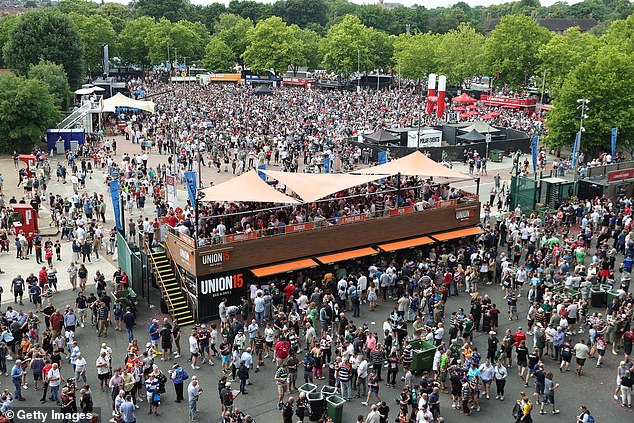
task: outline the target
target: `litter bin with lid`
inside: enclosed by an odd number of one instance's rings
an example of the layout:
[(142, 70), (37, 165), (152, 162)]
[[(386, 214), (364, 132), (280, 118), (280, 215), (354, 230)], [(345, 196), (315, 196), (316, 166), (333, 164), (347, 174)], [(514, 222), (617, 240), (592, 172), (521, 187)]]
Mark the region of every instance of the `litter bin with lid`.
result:
[(311, 410), (310, 421), (314, 421), (314, 422), (318, 421), (322, 418), (324, 411), (324, 399), (322, 393), (317, 391), (313, 391), (307, 395)]
[(592, 307), (600, 307), (604, 306), (605, 293), (601, 288), (593, 287), (590, 290), (590, 302)]
[(343, 405), (346, 401), (342, 398), (336, 395), (332, 395), (326, 398), (326, 412), (329, 417), (331, 417), (334, 423), (342, 423)]
[(299, 393), (303, 392), (307, 395), (312, 392), (314, 392), (317, 388), (318, 387), (314, 384), (309, 383), (305, 383), (298, 388)]

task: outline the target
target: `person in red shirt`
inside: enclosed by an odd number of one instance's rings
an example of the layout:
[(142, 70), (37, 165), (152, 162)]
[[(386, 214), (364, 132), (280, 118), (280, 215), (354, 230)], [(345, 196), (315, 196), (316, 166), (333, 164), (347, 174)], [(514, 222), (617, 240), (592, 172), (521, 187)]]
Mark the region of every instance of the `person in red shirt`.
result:
[(285, 362), (289, 355), (290, 349), (290, 343), (285, 338), (281, 338), (277, 343), (274, 348), (274, 356), (277, 362), (277, 366), (278, 368), (285, 365)]
[(514, 333), (513, 336), (516, 342), (515, 341), (515, 346), (519, 345), (522, 341), (526, 341), (526, 336), (521, 327), (519, 327), (517, 332)]
[(46, 267), (42, 267), (42, 268), (39, 272), (38, 277), (38, 281), (41, 289), (42, 288), (48, 283), (48, 276)]
[(285, 288), (284, 286), (284, 291), (286, 295), (286, 301), (288, 301), (293, 294), (296, 288), (294, 285), (293, 281), (289, 281), (289, 283)]
[(52, 362), (48, 359), (45, 360), (45, 365), (42, 371), (43, 381), (43, 392), (42, 397), (40, 401), (42, 402), (46, 402), (47, 391), (48, 389), (49, 383), (47, 377), (49, 371), (52, 367)]

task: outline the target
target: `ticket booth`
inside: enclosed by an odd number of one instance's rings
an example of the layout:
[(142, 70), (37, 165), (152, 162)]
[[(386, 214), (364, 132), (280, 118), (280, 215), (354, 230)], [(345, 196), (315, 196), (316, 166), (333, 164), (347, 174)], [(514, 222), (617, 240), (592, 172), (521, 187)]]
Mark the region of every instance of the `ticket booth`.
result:
[(13, 214), (11, 218), (11, 223), (13, 230), (16, 235), (23, 231), (26, 235), (30, 232), (34, 233), (39, 231), (38, 220), (38, 212), (29, 204), (13, 204), (12, 206)]
[(28, 154), (19, 154), (18, 159), (26, 164), (26, 168), (29, 178), (33, 176), (33, 172), (35, 168), (35, 163), (36, 159), (34, 155)]

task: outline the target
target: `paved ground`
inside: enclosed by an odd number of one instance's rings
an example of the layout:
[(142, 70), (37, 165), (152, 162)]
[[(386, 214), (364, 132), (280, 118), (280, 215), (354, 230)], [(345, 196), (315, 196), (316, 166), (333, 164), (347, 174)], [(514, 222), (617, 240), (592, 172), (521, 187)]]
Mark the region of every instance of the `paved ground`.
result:
[[(555, 381), (563, 386), (557, 392), (557, 401), (562, 413), (558, 416), (534, 416), (534, 421), (563, 421), (572, 422), (580, 404), (589, 404), (597, 422), (634, 421), (632, 410), (623, 410), (613, 399), (615, 368), (621, 358), (608, 354), (603, 368), (598, 369), (588, 364), (586, 374), (579, 379), (573, 373), (555, 374)], [(282, 419), (276, 408), (276, 392), (272, 378), (272, 367), (269, 363), (260, 373), (251, 375), (254, 385), (250, 387), (248, 396), (239, 396), (235, 405), (253, 416), (260, 423), (278, 422)], [(122, 363), (127, 341), (125, 334), (111, 331), (106, 339), (97, 338), (93, 326), (78, 329), (76, 338), (89, 363), (89, 381), (94, 389), (95, 405), (109, 410), (111, 406), (109, 396), (99, 391), (94, 364), (101, 341), (106, 342), (115, 350), (115, 365)], [(447, 421), (512, 421), (511, 413), (513, 402), (522, 389), (532, 393), (531, 388), (524, 388), (517, 376), (511, 376), (507, 388), (507, 399), (502, 403), (493, 399), (489, 401), (483, 400), (482, 411), (467, 418), (450, 408), (447, 396), (443, 394), (441, 410)], [(219, 367), (204, 367), (188, 373), (198, 375), (205, 390), (199, 404), (202, 422), (219, 422), (219, 404), (216, 386), (220, 373)], [(38, 269), (33, 259), (27, 262), (16, 260), (13, 255), (1, 255), (0, 266), (5, 272), (0, 278), (4, 293), (2, 307), (6, 308), (12, 302), (8, 294), (11, 279), (19, 272), (23, 274)], [(147, 403), (142, 403), (137, 417), (139, 421), (187, 421), (187, 405), (172, 403), (175, 397), (170, 385), (161, 408), (161, 418), (150, 417), (145, 414)], [(69, 245), (64, 243), (63, 263), (56, 263), (60, 274), (61, 291), (54, 296), (54, 304), (61, 307), (74, 303), (74, 296), (65, 277), (65, 269), (71, 255)], [(148, 340), (146, 322), (158, 315), (158, 296), (153, 292), (152, 305), (141, 304), (136, 335), (143, 343)], [(481, 188), (482, 198), (487, 198), (493, 176), (499, 170), (504, 180), (509, 178), (510, 159), (506, 159), (502, 164), (490, 163), (488, 177), (483, 177)], [(364, 309), (357, 323), (365, 322), (379, 330), (393, 304), (380, 304), (377, 312), (369, 314)], [(11, 195), (17, 182), (11, 159), (0, 159), (0, 171), (5, 177), (5, 190)], [(356, 400), (344, 406), (344, 423), (355, 421), (357, 415), (366, 414), (369, 410)], [(381, 395), (391, 407), (390, 422), (396, 417), (398, 406), (393, 402), (399, 391), (381, 386)], [(102, 259), (99, 263), (88, 264), (91, 275), (98, 269), (110, 276), (116, 265)], [(460, 307), (468, 307), (468, 296), (464, 294), (449, 300), (446, 309), (449, 313)], [(207, 183), (211, 180), (218, 183), (230, 177), (204, 167), (203, 180)], [(488, 293), (497, 304), (504, 306), (499, 289), (493, 286), (482, 289), (482, 293)], [(89, 191), (104, 191), (103, 181), (98, 174), (88, 182)], [(23, 405), (38, 405), (39, 392), (35, 393), (31, 387), (25, 394), (28, 402)], [(63, 185), (54, 183), (50, 185), (53, 191), (69, 195), (72, 189), (69, 184)], [(500, 333), (508, 327), (515, 331), (519, 323), (501, 318)], [(131, 145), (119, 140), (119, 151), (139, 151), (138, 145)], [(486, 336), (480, 335), (474, 339), (480, 349), (486, 349)], [(12, 382), (6, 377), (0, 375), (0, 385), (10, 387)], [(157, 362), (164, 372), (171, 367), (172, 363)], [(154, 164), (163, 158), (153, 153), (149, 163)], [(112, 207), (108, 203), (108, 223), (112, 224)], [(557, 370), (551, 359), (546, 359), (547, 368)], [(64, 376), (71, 376), (69, 365), (63, 369)], [(520, 316), (525, 315), (526, 306), (520, 303)], [(48, 224), (45, 211), (43, 211), (43, 224)], [(185, 199), (186, 193), (182, 191), (178, 193), (181, 199)], [(180, 364), (187, 365), (186, 359), (179, 359)], [(25, 303), (25, 310), (30, 309), (29, 304)], [(459, 164), (456, 169), (465, 171)]]

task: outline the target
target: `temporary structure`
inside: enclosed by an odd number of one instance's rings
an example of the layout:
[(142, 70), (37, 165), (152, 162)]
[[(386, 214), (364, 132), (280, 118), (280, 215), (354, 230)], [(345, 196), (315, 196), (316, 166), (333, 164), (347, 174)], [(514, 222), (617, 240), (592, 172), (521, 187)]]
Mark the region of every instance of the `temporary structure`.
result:
[(92, 94), (96, 92), (101, 92), (105, 91), (105, 89), (100, 87), (94, 86), (90, 87), (87, 87), (79, 89), (74, 92), (77, 95), (85, 95)]
[(313, 202), (343, 190), (364, 184), (379, 179), (384, 176), (372, 174), (368, 175), (360, 175), (343, 173), (339, 174), (324, 174), (296, 173), (267, 170), (262, 170), (267, 176), (276, 180), (285, 185), (290, 190), (297, 194), (300, 198), (306, 202)]
[(452, 102), (457, 103), (468, 104), (477, 103), (475, 102), (479, 101), (465, 93), (462, 94), (456, 97), (452, 98)]
[(355, 173), (360, 174), (389, 175), (395, 175), (400, 174), (406, 176), (435, 177), (440, 177), (456, 179), (464, 179), (466, 176), (454, 170), (448, 168), (427, 157), (427, 156), (418, 150), (406, 156), (389, 162), (384, 164), (355, 171)]
[(221, 184), (200, 190), (203, 195), (202, 201), (207, 202), (260, 202), (286, 204), (299, 204), (302, 202), (278, 191), (266, 183), (258, 174), (257, 170), (252, 170)]
[(460, 128), (459, 127), (460, 131), (466, 132), (470, 132), (474, 130), (481, 134), (492, 133), (500, 132), (500, 130), (492, 126), (485, 122), (480, 121), (476, 121), (468, 127)]
[(456, 138), (461, 141), (476, 142), (484, 141), (487, 138), (475, 130), (473, 130), (463, 135), (461, 135), (457, 137)]
[(134, 99), (127, 97), (120, 93), (117, 93), (116, 95), (107, 99), (103, 101), (103, 112), (115, 112), (117, 108), (125, 108), (138, 109), (154, 113), (155, 109), (155, 103), (151, 101), (143, 101)]
[(384, 129), (381, 129), (373, 133), (365, 135), (365, 139), (372, 142), (379, 143), (383, 143), (396, 142), (400, 141), (400, 138), (392, 133)]

